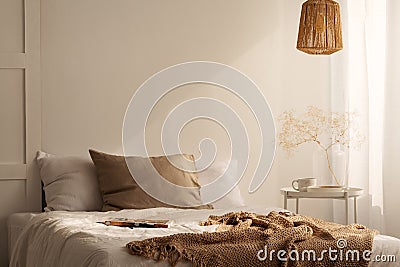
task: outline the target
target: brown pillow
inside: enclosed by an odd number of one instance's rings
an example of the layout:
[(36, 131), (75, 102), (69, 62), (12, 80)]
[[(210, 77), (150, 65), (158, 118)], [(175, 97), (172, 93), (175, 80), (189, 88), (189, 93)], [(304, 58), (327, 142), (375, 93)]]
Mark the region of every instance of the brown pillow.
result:
[[(192, 172), (186, 172), (177, 168), (169, 162), (166, 156), (154, 157), (146, 158), (134, 156), (127, 157), (126, 160), (124, 156), (111, 155), (93, 150), (89, 150), (90, 155), (96, 167), (99, 185), (103, 200), (103, 211), (127, 209), (139, 209), (161, 207), (171, 207), (204, 209), (213, 207), (209, 205), (202, 205), (200, 194), (200, 187), (197, 180), (197, 174)], [(131, 169), (135, 167), (135, 173), (143, 173), (146, 180), (152, 178), (149, 174), (148, 169), (151, 168), (150, 162), (161, 176), (168, 181), (174, 184), (184, 187), (191, 187), (194, 189), (177, 196), (180, 203), (184, 203), (184, 206), (174, 206), (160, 201), (148, 195), (136, 182), (132, 177), (125, 161), (127, 160)], [(191, 170), (195, 170), (194, 163), (194, 159), (192, 155), (173, 155), (167, 157), (174, 162), (185, 162), (185, 168)], [(164, 192), (160, 184), (159, 192)]]

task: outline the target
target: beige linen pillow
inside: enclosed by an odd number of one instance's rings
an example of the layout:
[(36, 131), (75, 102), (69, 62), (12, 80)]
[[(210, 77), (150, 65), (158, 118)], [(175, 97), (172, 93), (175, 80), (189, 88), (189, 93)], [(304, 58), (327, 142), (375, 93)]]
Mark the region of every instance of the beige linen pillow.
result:
[[(126, 209), (140, 209), (160, 207), (176, 207), (171, 205), (164, 203), (150, 196), (144, 191), (140, 187), (132, 177), (127, 166), (124, 156), (111, 155), (93, 150), (88, 150), (96, 167), (100, 190), (103, 198), (103, 211)], [(165, 155), (159, 157), (150, 157), (150, 162), (161, 176), (170, 182), (183, 187), (191, 187), (195, 188), (188, 193), (177, 196), (185, 205), (185, 207), (190, 206), (197, 209), (212, 208), (210, 205), (202, 205), (200, 194), (200, 187), (198, 183), (196, 173), (182, 171), (171, 164)], [(150, 167), (148, 158), (133, 156), (127, 157), (131, 168), (136, 168), (134, 172), (148, 174), (150, 173), (145, 171)], [(186, 166), (191, 170), (195, 170), (193, 156), (183, 155), (173, 155), (168, 157), (175, 163), (181, 161), (179, 158), (183, 159), (188, 165), (188, 158), (193, 166)], [(146, 179), (153, 179), (149, 176), (145, 176)], [(161, 187), (158, 192), (163, 192)]]
[(95, 167), (89, 158), (78, 157), (74, 156), (55, 156), (38, 150), (36, 158), (44, 188), (46, 199), (46, 211), (58, 210), (69, 211), (99, 211), (102, 207), (102, 202), (97, 179)]

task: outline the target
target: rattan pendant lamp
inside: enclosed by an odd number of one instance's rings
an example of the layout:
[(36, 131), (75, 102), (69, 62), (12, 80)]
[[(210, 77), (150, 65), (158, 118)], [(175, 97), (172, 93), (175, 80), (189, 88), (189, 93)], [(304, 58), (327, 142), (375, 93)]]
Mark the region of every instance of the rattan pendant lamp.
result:
[(329, 55), (343, 49), (342, 36), (342, 30), (340, 14), (340, 7), (338, 3), (332, 0), (307, 0), (302, 6), (301, 16), (299, 26), (297, 45), (297, 49), (308, 54), (317, 55)]

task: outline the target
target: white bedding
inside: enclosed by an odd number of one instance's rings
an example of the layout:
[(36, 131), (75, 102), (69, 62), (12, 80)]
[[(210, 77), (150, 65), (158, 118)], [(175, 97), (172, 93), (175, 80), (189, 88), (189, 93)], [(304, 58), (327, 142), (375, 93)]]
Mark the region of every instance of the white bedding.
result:
[[(215, 230), (215, 226), (202, 227), (198, 225), (199, 221), (204, 220), (211, 214), (223, 214), (230, 211), (243, 210), (265, 214), (272, 210), (279, 210), (281, 209), (249, 208), (242, 207), (235, 209), (223, 210), (219, 209), (209, 210), (185, 210), (165, 208), (160, 208), (141, 210), (125, 210), (117, 212), (66, 212), (58, 211), (39, 214), (15, 214), (10, 217), (9, 224), (10, 248), (12, 252), (10, 266), (113, 266), (170, 266), (166, 261), (158, 262), (129, 254), (124, 245), (133, 240), (140, 240), (156, 236), (163, 236), (182, 232), (195, 233)], [(109, 227), (95, 222), (116, 218), (143, 219), (171, 219), (170, 227), (166, 229), (158, 228), (159, 229), (139, 228), (134, 229), (114, 227)], [(370, 266), (400, 266), (400, 239), (379, 235), (374, 240), (372, 259), (376, 254), (396, 255), (399, 263), (384, 263), (372, 262)], [(191, 266), (188, 262), (178, 263), (178, 266)], [(24, 220), (26, 224), (23, 228)]]

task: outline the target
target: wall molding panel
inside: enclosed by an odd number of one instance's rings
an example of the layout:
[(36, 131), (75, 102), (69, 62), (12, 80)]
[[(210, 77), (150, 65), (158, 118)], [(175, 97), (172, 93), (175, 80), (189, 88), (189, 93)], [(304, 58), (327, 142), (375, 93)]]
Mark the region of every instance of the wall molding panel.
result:
[(26, 180), (27, 178), (27, 164), (0, 164), (0, 181), (3, 180), (15, 180), (13, 179), (20, 180)]
[(25, 80), (25, 126), (26, 130), (25, 137), (25, 157), (27, 165), (27, 208), (32, 211), (41, 211), (41, 187), (40, 178), (35, 161), (37, 151), (41, 149), (41, 123), (42, 119), (41, 112), (41, 84), (40, 61), (40, 0), (25, 0), (25, 53), (26, 57)]
[(0, 53), (0, 68), (6, 69), (10, 69), (15, 68), (24, 69), (26, 68), (25, 59), (25, 53)]
[[(13, 53), (0, 51), (0, 69), (20, 69), (24, 70), (24, 75), (23, 79), (24, 89), (22, 103), (23, 101), (23, 117), (24, 131), (22, 134), (25, 140), (23, 140), (24, 146), (24, 153), (22, 162), (14, 163), (0, 162), (0, 180), (7, 180), (34, 177), (36, 176), (26, 173), (35, 157), (36, 151), (40, 149), (41, 145), (41, 99), (40, 76), (40, 0), (25, 0), (23, 5), (24, 33), (24, 53)], [(0, 153), (7, 153), (7, 151), (0, 151)], [(9, 1), (4, 1), (4, 6)]]
[[(0, 208), (0, 234), (6, 238), (6, 219), (11, 213), (29, 211), (41, 211), (41, 200), (40, 177), (34, 160), (37, 151), (41, 149), (41, 89), (40, 66), (40, 0), (0, 0), (0, 10), (1, 22), (7, 27), (0, 27), (0, 38), (6, 39), (7, 43), (0, 47), (0, 92), (4, 97), (0, 98), (0, 108), (2, 107), (0, 114), (0, 124), (4, 127), (0, 139), (4, 147), (0, 151), (0, 197), (1, 201)], [(8, 266), (7, 239), (3, 237), (0, 241), (0, 266)]]

